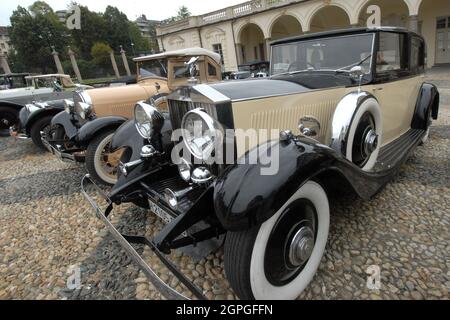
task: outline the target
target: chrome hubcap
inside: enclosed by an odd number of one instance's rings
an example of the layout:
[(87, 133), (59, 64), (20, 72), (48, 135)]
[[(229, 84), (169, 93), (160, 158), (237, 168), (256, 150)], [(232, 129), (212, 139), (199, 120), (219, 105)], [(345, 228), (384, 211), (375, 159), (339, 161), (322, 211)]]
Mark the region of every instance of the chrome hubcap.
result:
[(302, 227), (295, 235), (292, 240), (290, 245), (289, 258), (291, 263), (295, 266), (301, 266), (310, 258), (314, 248), (314, 234), (312, 229), (308, 227)]
[(365, 152), (366, 155), (370, 155), (371, 154), (375, 151), (378, 146), (378, 136), (376, 132), (372, 129), (367, 133), (364, 144)]

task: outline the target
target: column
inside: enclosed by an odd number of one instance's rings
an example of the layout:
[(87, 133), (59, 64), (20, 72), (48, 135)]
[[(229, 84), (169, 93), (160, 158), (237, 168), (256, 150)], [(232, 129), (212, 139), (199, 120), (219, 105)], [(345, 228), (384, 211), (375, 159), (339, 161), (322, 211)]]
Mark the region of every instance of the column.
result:
[(74, 52), (71, 49), (69, 45), (68, 48), (68, 52), (71, 62), (73, 69), (77, 78), (80, 83), (82, 82), (82, 79), (81, 74), (78, 67)]
[(236, 43), (235, 46), (236, 59), (237, 63), (238, 66), (242, 64), (243, 62), (242, 52), (241, 45), (240, 43)]
[(0, 65), (3, 69), (5, 74), (11, 73), (11, 71), (8, 63), (7, 58), (4, 54), (0, 54)]
[(419, 22), (418, 15), (411, 15), (409, 18), (409, 30), (418, 33), (419, 31)]
[(125, 69), (128, 76), (131, 76), (131, 73), (126, 56), (126, 53), (122, 46), (120, 46), (121, 50), (120, 51), (122, 58)]
[(54, 58), (55, 63), (57, 70), (58, 73), (60, 74), (64, 74), (64, 71), (61, 62), (59, 58), (59, 54), (56, 51), (54, 46), (52, 46), (53, 51), (52, 54)]
[(267, 38), (266, 40), (265, 38), (266, 50), (266, 55), (265, 59), (266, 61), (270, 61), (271, 55), (270, 57), (271, 53), (271, 45), (270, 47), (271, 38)]
[(114, 53), (114, 51), (111, 51), (110, 53), (110, 57), (112, 65), (116, 78), (118, 79), (120, 78), (120, 74), (118, 68), (115, 58)]

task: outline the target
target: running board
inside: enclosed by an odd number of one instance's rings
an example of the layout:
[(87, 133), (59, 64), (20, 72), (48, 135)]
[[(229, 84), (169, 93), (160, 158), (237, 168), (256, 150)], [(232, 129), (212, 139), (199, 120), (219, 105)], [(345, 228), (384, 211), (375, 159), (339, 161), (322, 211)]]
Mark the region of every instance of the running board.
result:
[(399, 138), (385, 146), (381, 148), (376, 166), (374, 171), (378, 172), (388, 170), (396, 167), (413, 148), (420, 143), (421, 140), (427, 131), (415, 129), (411, 129)]

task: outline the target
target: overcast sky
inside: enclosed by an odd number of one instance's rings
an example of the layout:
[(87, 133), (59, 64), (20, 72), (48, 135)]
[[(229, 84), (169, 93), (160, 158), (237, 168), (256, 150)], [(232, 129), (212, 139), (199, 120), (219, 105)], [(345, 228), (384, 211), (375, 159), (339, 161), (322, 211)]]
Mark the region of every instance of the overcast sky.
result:
[[(198, 15), (202, 14), (236, 4), (244, 2), (246, 0), (156, 0), (77, 0), (76, 2), (88, 7), (92, 11), (103, 12), (107, 5), (115, 6), (127, 15), (130, 20), (135, 20), (138, 15), (145, 14), (148, 19), (161, 20), (175, 15), (179, 7), (183, 5), (187, 6), (193, 15)], [(10, 25), (9, 18), (14, 10), (19, 6), (27, 7), (32, 4), (35, 0), (0, 0), (0, 26)], [(71, 0), (45, 0), (54, 10), (66, 9)]]

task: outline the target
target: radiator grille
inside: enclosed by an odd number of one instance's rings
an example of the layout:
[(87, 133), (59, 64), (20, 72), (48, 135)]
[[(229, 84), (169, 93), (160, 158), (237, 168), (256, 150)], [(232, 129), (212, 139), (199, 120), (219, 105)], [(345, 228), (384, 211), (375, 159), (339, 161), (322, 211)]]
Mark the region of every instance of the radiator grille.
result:
[(173, 100), (169, 100), (169, 109), (172, 126), (173, 130), (181, 128), (182, 119), (186, 113), (190, 111), (198, 108), (202, 108), (212, 117), (217, 120), (217, 114), (216, 109), (214, 104), (203, 103), (188, 101)]

